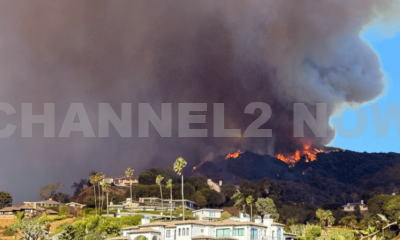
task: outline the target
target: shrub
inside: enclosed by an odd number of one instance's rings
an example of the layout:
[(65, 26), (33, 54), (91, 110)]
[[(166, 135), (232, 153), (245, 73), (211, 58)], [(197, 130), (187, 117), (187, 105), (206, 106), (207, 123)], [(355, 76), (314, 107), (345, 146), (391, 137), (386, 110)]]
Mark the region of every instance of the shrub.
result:
[(60, 216), (65, 215), (69, 215), (69, 208), (66, 206), (60, 206), (59, 209), (59, 214)]
[(14, 231), (11, 229), (7, 227), (6, 227), (2, 234), (4, 235), (2, 236), (14, 236), (16, 233), (16, 231)]
[(231, 215), (231, 214), (225, 211), (221, 213), (221, 221), (225, 220), (230, 219)]
[(313, 240), (320, 236), (321, 236), (322, 230), (320, 226), (318, 225), (307, 225), (305, 229), (305, 239), (308, 240)]

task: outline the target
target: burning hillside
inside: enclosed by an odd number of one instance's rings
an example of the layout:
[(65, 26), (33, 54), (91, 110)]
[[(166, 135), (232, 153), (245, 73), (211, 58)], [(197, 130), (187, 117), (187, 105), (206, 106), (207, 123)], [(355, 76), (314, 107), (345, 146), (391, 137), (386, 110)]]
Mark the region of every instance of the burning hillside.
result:
[[(243, 152), (239, 150), (236, 152), (227, 154), (225, 157), (225, 160), (227, 160), (231, 158), (236, 158), (240, 155), (244, 153), (245, 152)], [(197, 165), (192, 168), (192, 172), (199, 168), (201, 166), (206, 162), (208, 161), (205, 160), (203, 161), (202, 161)]]
[(229, 159), (230, 158), (237, 158), (240, 154), (244, 153), (239, 150), (236, 152), (231, 154), (227, 154), (225, 158), (225, 160)]
[(338, 149), (328, 149), (324, 150), (316, 148), (313, 148), (312, 144), (313, 143), (309, 140), (303, 142), (303, 146), (302, 149), (296, 150), (295, 152), (289, 153), (281, 153), (276, 155), (275, 157), (282, 161), (286, 163), (291, 167), (292, 167), (299, 161), (300, 161), (301, 157), (304, 157), (305, 161), (305, 162), (309, 162), (317, 160), (317, 154), (320, 153), (336, 152), (340, 150)]

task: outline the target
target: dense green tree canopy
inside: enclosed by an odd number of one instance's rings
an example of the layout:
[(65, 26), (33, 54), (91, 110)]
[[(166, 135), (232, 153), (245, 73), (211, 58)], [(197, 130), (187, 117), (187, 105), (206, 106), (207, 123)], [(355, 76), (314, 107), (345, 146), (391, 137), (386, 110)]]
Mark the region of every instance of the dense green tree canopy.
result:
[(11, 205), (13, 201), (11, 194), (9, 192), (1, 191), (0, 192), (0, 209), (5, 208), (3, 207), (11, 206)]

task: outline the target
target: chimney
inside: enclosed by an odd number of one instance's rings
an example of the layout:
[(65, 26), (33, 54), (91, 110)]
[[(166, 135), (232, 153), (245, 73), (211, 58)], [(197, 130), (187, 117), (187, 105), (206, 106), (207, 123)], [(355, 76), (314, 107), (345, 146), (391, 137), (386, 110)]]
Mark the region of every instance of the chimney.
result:
[(49, 198), (50, 202), (52, 199), (53, 198)]
[(219, 186), (222, 186), (222, 181), (220, 179), (219, 184)]

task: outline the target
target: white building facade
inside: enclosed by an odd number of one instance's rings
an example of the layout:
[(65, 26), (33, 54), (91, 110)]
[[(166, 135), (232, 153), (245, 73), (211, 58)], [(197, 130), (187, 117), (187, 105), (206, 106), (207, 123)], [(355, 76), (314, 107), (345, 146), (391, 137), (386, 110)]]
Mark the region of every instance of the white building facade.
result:
[(193, 239), (200, 240), (217, 240), (215, 239), (234, 240), (293, 240), (297, 238), (292, 234), (285, 233), (283, 229), (284, 225), (283, 224), (273, 223), (272, 219), (269, 221), (264, 221), (263, 223), (247, 222), (243, 222), (231, 220), (227, 220), (216, 222), (209, 222), (197, 220), (164, 222), (157, 222), (149, 223), (123, 229), (123, 237), (128, 237), (132, 240), (137, 240), (141, 237), (145, 237), (149, 240), (189, 240)]
[(221, 212), (224, 210), (220, 209), (215, 209), (203, 208), (205, 209), (201, 209), (193, 211), (193, 216), (197, 218), (198, 220), (202, 221), (206, 221), (211, 222), (217, 220), (219, 220), (221, 217)]

